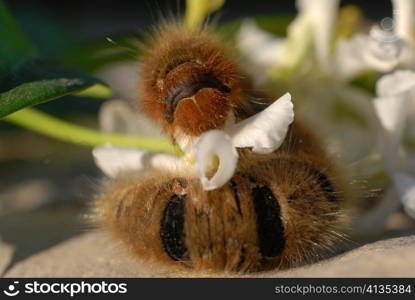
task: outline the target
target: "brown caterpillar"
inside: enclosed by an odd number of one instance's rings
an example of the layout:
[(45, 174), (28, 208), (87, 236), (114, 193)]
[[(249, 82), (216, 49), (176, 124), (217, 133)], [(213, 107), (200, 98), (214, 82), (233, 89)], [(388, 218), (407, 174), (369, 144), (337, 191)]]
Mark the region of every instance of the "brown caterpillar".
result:
[[(294, 266), (317, 259), (333, 248), (341, 236), (337, 231), (343, 221), (342, 206), (346, 198), (341, 176), (325, 153), (320, 141), (296, 120), (291, 126), (283, 145), (273, 153), (265, 155), (254, 154), (250, 149), (240, 150), (237, 171), (231, 180), (221, 188), (211, 191), (204, 191), (198, 178), (192, 172), (152, 172), (139, 176), (128, 174), (108, 184), (96, 202), (100, 222), (118, 237), (139, 258), (178, 267), (193, 268), (197, 271), (228, 272), (245, 272)], [(240, 121), (257, 110), (249, 101), (253, 96), (251, 84), (221, 40), (207, 29), (195, 32), (186, 31), (178, 25), (168, 25), (159, 30), (151, 40), (141, 59), (141, 94), (140, 103), (145, 113), (162, 126), (174, 141), (185, 147), (190, 144), (202, 133), (210, 129), (222, 128), (231, 114)]]

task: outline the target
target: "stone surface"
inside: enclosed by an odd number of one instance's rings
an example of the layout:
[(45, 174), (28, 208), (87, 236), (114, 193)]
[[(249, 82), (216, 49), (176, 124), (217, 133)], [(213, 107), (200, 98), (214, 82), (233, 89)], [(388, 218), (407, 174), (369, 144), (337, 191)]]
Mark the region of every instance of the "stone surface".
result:
[(415, 277), (415, 235), (403, 237), (384, 240), (368, 244), (327, 260), (307, 266), (277, 273), (275, 272), (270, 272), (259, 274), (260, 277)]
[[(127, 254), (121, 245), (103, 232), (95, 230), (89, 230), (85, 232), (85, 226), (80, 226), (78, 210), (66, 208), (37, 212), (24, 216), (17, 216), (1, 217), (0, 222), (0, 273), (5, 277), (170, 277), (213, 276), (208, 274), (180, 273), (174, 270), (164, 269), (158, 265), (154, 266), (134, 258)], [(272, 271), (246, 275), (254, 277), (415, 277), (415, 235), (384, 240), (368, 244), (323, 261), (310, 265), (283, 271)]]

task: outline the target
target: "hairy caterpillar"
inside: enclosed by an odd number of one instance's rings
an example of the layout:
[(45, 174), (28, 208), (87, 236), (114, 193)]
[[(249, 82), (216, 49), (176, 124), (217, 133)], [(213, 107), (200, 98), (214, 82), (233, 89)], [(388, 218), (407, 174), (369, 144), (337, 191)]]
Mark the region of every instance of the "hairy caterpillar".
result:
[[(129, 173), (108, 184), (96, 202), (99, 220), (125, 243), (132, 252), (142, 259), (185, 268), (193, 268), (197, 271), (228, 272), (245, 272), (294, 266), (317, 259), (333, 247), (341, 235), (337, 231), (343, 220), (341, 207), (346, 198), (341, 176), (325, 152), (318, 139), (297, 119), (291, 126), (283, 145), (274, 153), (263, 155), (256, 154), (248, 149), (240, 150), (238, 167), (232, 179), (221, 188), (211, 191), (204, 191), (198, 179), (190, 170), (164, 171), (153, 171), (139, 176)], [(199, 135), (211, 129), (221, 129), (229, 122), (245, 119), (258, 111), (258, 106), (250, 101), (260, 94), (253, 86), (238, 64), (233, 53), (218, 36), (206, 28), (199, 31), (187, 31), (177, 24), (169, 24), (161, 27), (150, 40), (141, 58), (140, 107), (153, 121), (161, 125), (167, 134), (184, 149), (190, 149)]]

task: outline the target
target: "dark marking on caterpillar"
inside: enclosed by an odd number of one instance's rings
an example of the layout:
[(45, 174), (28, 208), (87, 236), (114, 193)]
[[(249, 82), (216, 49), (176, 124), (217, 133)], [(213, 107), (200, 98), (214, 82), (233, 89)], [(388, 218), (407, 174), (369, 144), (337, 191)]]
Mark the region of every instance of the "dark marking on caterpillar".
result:
[(326, 175), (323, 172), (313, 167), (311, 169), (310, 167), (310, 172), (316, 179), (318, 183), (324, 192), (328, 201), (331, 202), (337, 202), (337, 199), (335, 195), (335, 191), (333, 185)]
[(213, 88), (225, 93), (230, 93), (231, 89), (218, 80), (215, 76), (210, 73), (201, 73), (192, 76), (181, 83), (177, 86), (169, 90), (168, 94), (164, 101), (166, 104), (165, 118), (168, 123), (172, 123), (174, 116), (174, 112), (177, 106), (180, 101), (191, 96), (195, 94), (200, 90), (204, 88)]
[[(126, 200), (129, 195), (129, 192), (126, 192), (121, 198), (121, 199), (117, 207), (116, 206), (116, 211), (115, 216), (117, 220), (118, 220), (123, 217), (126, 210), (125, 204)], [(128, 208), (127, 209), (128, 211)]]
[(243, 216), (241, 209), (240, 201), (237, 188), (238, 189), (237, 185), (235, 181), (231, 180), (230, 182), (230, 186), (235, 200), (239, 216)]
[(283, 251), (285, 246), (284, 227), (281, 218), (281, 209), (278, 200), (270, 188), (266, 186), (256, 186), (251, 191), (255, 210), (257, 217), (257, 227), (259, 248), (263, 257), (274, 257), (278, 255)]
[(186, 196), (182, 196), (174, 194), (169, 200), (164, 211), (163, 216), (161, 221), (160, 234), (163, 246), (166, 252), (171, 259), (178, 261), (186, 260), (188, 251), (184, 241), (184, 214), (185, 202)]
[(196, 60), (194, 58), (186, 57), (187, 58), (183, 58), (175, 60), (174, 60), (170, 63), (169, 63), (164, 72), (165, 76), (171, 71), (177, 67), (183, 64), (188, 62), (192, 62)]
[(240, 258), (236, 268), (238, 270), (240, 270), (243, 264), (245, 263), (246, 259), (246, 248), (244, 247), (243, 246), (240, 250)]

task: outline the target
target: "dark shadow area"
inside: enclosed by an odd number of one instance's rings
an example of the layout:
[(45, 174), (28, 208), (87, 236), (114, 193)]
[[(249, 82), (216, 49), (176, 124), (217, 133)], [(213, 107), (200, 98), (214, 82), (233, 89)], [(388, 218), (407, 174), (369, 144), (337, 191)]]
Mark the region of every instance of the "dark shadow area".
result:
[[(142, 1), (130, 0), (116, 2), (109, 0), (92, 0), (88, 1), (78, 0), (69, 1), (39, 0), (5, 0), (7, 4), (17, 16), (25, 16), (25, 19), (31, 22), (22, 26), (34, 34), (38, 26), (33, 21), (34, 15), (33, 11), (40, 12), (70, 27), (79, 37), (87, 39), (136, 32), (149, 29), (153, 25), (159, 22), (162, 16), (175, 16), (183, 12), (185, 5), (185, 0), (146, 0)], [(258, 15), (277, 14), (293, 14), (297, 13), (295, 0), (282, 0), (278, 1), (258, 0), (254, 2), (250, 0), (227, 0), (224, 6), (218, 14), (220, 21), (226, 21)], [(367, 17), (375, 20), (384, 18), (392, 15), (391, 0), (342, 0), (340, 5), (358, 5)], [(42, 20), (35, 19), (42, 23)]]
[(13, 255), (4, 270), (0, 270), (0, 277), (4, 277), (16, 264), (33, 255), (52, 247), (85, 231), (86, 225), (80, 214), (84, 208), (80, 205), (61, 205), (37, 210), (31, 212), (11, 214), (0, 217), (0, 240), (14, 247)]
[[(0, 278), (20, 262), (29, 257), (54, 246), (83, 232), (86, 227), (86, 223), (82, 218), (82, 214), (90, 201), (95, 180), (98, 176), (96, 168), (92, 164), (89, 149), (79, 149), (74, 146), (69, 146), (65, 144), (60, 145), (56, 143), (48, 146), (39, 153), (40, 157), (26, 160), (18, 159), (11, 159), (0, 163), (1, 169), (8, 170), (0, 176), (0, 240), (14, 248), (13, 254), (3, 271), (0, 268)], [(37, 143), (31, 145), (29, 140), (26, 145), (20, 144), (16, 146), (15, 152), (32, 151)], [(9, 146), (18, 141), (22, 142), (24, 138), (4, 139), (9, 141)], [(35, 136), (46, 145), (50, 143), (45, 137)], [(39, 180), (44, 184), (38, 184)]]

